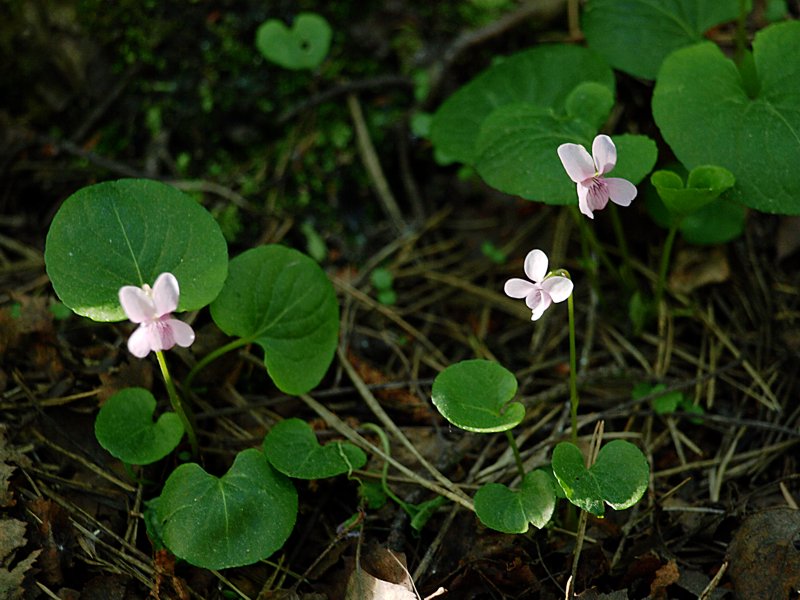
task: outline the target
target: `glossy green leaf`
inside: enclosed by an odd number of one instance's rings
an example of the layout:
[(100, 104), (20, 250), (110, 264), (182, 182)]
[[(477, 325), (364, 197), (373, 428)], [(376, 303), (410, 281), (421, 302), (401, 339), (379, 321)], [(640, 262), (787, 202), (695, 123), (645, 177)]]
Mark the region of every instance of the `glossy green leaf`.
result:
[[(656, 83), (652, 103), (654, 117), (664, 137), (679, 160), (689, 168), (705, 164), (721, 165), (731, 171), (737, 180), (728, 197), (753, 209), (780, 214), (800, 214), (800, 178), (796, 177), (797, 160), (800, 150), (800, 61), (789, 59), (800, 55), (800, 22), (793, 21), (769, 26), (757, 33), (753, 45), (753, 58), (758, 79), (756, 86), (745, 86), (739, 69), (715, 44), (706, 42), (676, 51), (665, 60)], [(747, 93), (757, 86), (757, 93), (753, 98)]]
[(294, 527), (298, 508), (297, 493), (290, 480), (272, 468), (262, 453), (255, 449), (248, 449), (238, 454), (228, 472), (219, 478), (209, 474), (196, 463), (181, 464), (167, 479), (156, 507), (162, 540), (175, 555), (196, 566), (211, 569), (221, 569), (252, 564), (269, 556), (283, 545)]
[(583, 12), (582, 27), (589, 47), (605, 58), (611, 66), (636, 76), (648, 79), (654, 79), (663, 60), (674, 50), (703, 40), (705, 32), (719, 24), (737, 19), (740, 0), (589, 0)]
[[(509, 104), (498, 109), (485, 119), (477, 143), (479, 154), (476, 164), (477, 170), (486, 183), (506, 193), (550, 204), (577, 204), (578, 200), (575, 184), (567, 175), (557, 153), (558, 146), (564, 143), (579, 143), (590, 151), (596, 130), (582, 121), (558, 119), (545, 110), (526, 104)], [(655, 142), (644, 136), (623, 135), (612, 138), (617, 146), (618, 163), (608, 176), (622, 177), (636, 184), (649, 173), (656, 161), (657, 153)]]
[(710, 203), (735, 184), (735, 179), (730, 171), (721, 167), (710, 165), (702, 165), (694, 168), (689, 174), (686, 188), (682, 179), (677, 173), (667, 170), (661, 170), (654, 172), (651, 176), (651, 182), (657, 191), (664, 205), (675, 215), (682, 216), (693, 214)]
[(222, 291), (211, 306), (212, 317), (221, 330), (227, 334), (255, 342), (265, 351), (264, 362), (269, 374), (277, 386), (287, 394), (302, 394), (318, 385), (331, 363), (338, 339), (339, 318), (337, 300), (331, 282), (317, 263), (307, 256), (295, 250), (277, 245), (267, 245), (246, 251), (230, 262), (229, 275)]
[(289, 477), (301, 479), (318, 479), (336, 476), (362, 467), (368, 461), (365, 453), (359, 448), (348, 442), (334, 441), (322, 446), (318, 442), (313, 430), (306, 422), (296, 418), (291, 418), (278, 423), (270, 430), (265, 439), (263, 445), (265, 455), (274, 468)]
[(134, 387), (121, 390), (110, 397), (102, 406), (95, 421), (95, 434), (100, 445), (113, 456), (126, 463), (138, 465), (145, 465), (160, 460), (177, 447), (184, 433), (184, 428), (178, 415), (172, 412), (163, 413), (155, 423), (152, 418), (156, 407), (156, 400), (148, 390), (142, 388)]
[(48, 232), (45, 253), (47, 273), (57, 294), (63, 303), (77, 313), (98, 321), (118, 321), (126, 318), (117, 294), (122, 286), (150, 284), (164, 271), (174, 274), (180, 285), (179, 311), (198, 309), (210, 303), (221, 290), (227, 271), (227, 246), (221, 231), (210, 213), (189, 196), (164, 183), (140, 179), (124, 179), (85, 187), (66, 199), (55, 216)]
[(604, 503), (619, 511), (628, 508), (640, 500), (647, 488), (649, 479), (649, 465), (645, 456), (635, 445), (623, 440), (614, 440), (602, 446), (595, 463), (590, 469), (586, 469), (584, 456), (574, 444), (567, 442), (560, 442), (554, 450), (552, 460), (553, 472), (570, 502), (598, 517), (602, 517), (604, 513)]
[(576, 86), (568, 95), (565, 104), (565, 110), (567, 115), (573, 118), (581, 120), (592, 126), (595, 130), (599, 130), (606, 120), (614, 105), (615, 101), (613, 90), (603, 84), (593, 81), (587, 81)]
[[(435, 114), (431, 126), (431, 140), (438, 154), (447, 156), (450, 160), (472, 164), (478, 159), (477, 140), (484, 120), (498, 108), (511, 104), (527, 104), (554, 115), (566, 115), (566, 101), (577, 87), (586, 82), (597, 82), (614, 94), (614, 79), (612, 71), (599, 56), (579, 46), (553, 45), (540, 46), (501, 59), (461, 88), (441, 105)], [(599, 117), (593, 112), (586, 122), (596, 122)]]
[(551, 519), (555, 506), (556, 496), (551, 479), (545, 471), (535, 470), (525, 475), (518, 490), (512, 491), (507, 486), (496, 483), (489, 483), (478, 489), (474, 498), (475, 511), (481, 523), (492, 529), (506, 533), (526, 533), (530, 524), (542, 529)]
[(497, 363), (486, 360), (475, 359), (458, 362), (448, 367), (437, 376), (432, 387), (432, 401), (441, 414), (451, 423), (468, 431), (487, 433), (505, 431), (512, 428), (521, 422), (525, 415), (525, 408), (520, 402), (512, 402), (517, 390), (517, 381), (512, 373)]
[(295, 19), (290, 30), (283, 22), (273, 19), (264, 22), (258, 29), (256, 35), (256, 46), (263, 56), (272, 62), (284, 68), (294, 70), (313, 69), (320, 65), (328, 53), (332, 36), (331, 27), (323, 17), (314, 13), (300, 13)]

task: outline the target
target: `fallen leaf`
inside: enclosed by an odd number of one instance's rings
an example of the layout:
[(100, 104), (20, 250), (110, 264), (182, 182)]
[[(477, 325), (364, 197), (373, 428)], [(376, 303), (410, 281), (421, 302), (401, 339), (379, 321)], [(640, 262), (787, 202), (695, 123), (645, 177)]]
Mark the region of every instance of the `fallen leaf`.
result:
[(650, 586), (650, 596), (655, 600), (668, 598), (666, 588), (675, 583), (680, 579), (680, 573), (676, 561), (672, 559), (656, 571), (655, 576)]
[(730, 268), (725, 251), (720, 247), (689, 247), (681, 250), (675, 255), (669, 279), (669, 286), (678, 293), (688, 294), (700, 287), (716, 283), (726, 282), (730, 276)]
[(22, 585), (26, 573), (40, 554), (40, 550), (33, 551), (24, 559), (17, 561), (15, 566), (11, 568), (10, 563), (7, 559), (12, 558), (15, 550), (25, 545), (27, 541), (25, 537), (26, 526), (24, 522), (14, 519), (0, 519), (0, 598), (11, 600), (16, 600), (24, 595), (24, 590)]

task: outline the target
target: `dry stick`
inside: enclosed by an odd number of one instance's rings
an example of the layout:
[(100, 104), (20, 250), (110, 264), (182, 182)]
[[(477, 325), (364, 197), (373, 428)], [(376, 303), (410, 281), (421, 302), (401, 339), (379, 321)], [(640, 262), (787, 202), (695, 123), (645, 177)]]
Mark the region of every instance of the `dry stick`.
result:
[(729, 563), (726, 560), (721, 566), (719, 570), (712, 579), (703, 591), (698, 597), (698, 600), (709, 600), (712, 596), (712, 594), (717, 587), (722, 578), (726, 571)]
[(387, 430), (391, 432), (408, 450), (429, 473), (446, 488), (456, 490), (463, 498), (468, 499), (457, 487), (421, 454), (388, 415), (348, 360), (342, 348), (336, 348), (339, 360), (364, 401)]
[(403, 233), (407, 228), (395, 199), (384, 175), (368, 130), (360, 104), (354, 94), (348, 94), (347, 102), (354, 125), (359, 153), (363, 164), (373, 184), (384, 211), (398, 233)]
[(324, 406), (307, 394), (303, 394), (299, 397), (332, 428), (349, 440), (363, 449), (381, 458), (408, 477), (415, 483), (449, 499), (474, 512), (474, 506), (469, 498), (464, 493), (448, 480), (448, 488), (443, 487), (434, 482), (424, 479), (410, 469), (387, 454), (380, 448), (372, 444), (350, 427)]

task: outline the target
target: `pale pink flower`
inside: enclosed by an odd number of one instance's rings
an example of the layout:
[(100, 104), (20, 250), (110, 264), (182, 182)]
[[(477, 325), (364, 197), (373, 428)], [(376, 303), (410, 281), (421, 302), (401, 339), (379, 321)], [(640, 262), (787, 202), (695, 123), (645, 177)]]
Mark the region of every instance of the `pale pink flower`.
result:
[(569, 278), (557, 275), (547, 275), (548, 259), (543, 251), (535, 249), (528, 253), (524, 262), (524, 270), (530, 281), (518, 278), (514, 278), (506, 281), (504, 288), (505, 293), (512, 298), (524, 298), (527, 306), (532, 310), (532, 320), (538, 320), (549, 306), (554, 302), (562, 302), (570, 296), (573, 290), (573, 283)]
[(609, 199), (620, 206), (629, 206), (637, 194), (637, 188), (630, 182), (621, 178), (608, 178), (603, 176), (614, 168), (617, 159), (616, 148), (611, 138), (605, 135), (599, 135), (593, 140), (591, 157), (583, 146), (571, 143), (561, 144), (557, 150), (560, 159), (568, 175), (577, 185), (580, 212), (593, 219), (593, 211), (605, 208)]
[(151, 351), (167, 350), (176, 345), (187, 347), (193, 343), (196, 335), (190, 325), (172, 317), (172, 312), (177, 309), (179, 297), (179, 287), (177, 279), (170, 273), (162, 273), (155, 281), (152, 288), (145, 283), (142, 287), (124, 286), (119, 290), (119, 300), (126, 315), (132, 322), (141, 324), (128, 339), (128, 349), (136, 357), (143, 358)]

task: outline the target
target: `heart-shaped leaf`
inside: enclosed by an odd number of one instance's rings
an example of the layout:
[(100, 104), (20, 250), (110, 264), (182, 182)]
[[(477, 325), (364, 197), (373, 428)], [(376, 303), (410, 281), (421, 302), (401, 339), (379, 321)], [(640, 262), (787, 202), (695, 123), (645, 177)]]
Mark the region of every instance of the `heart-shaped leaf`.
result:
[(736, 19), (740, 9), (740, 0), (624, 0), (590, 0), (583, 11), (582, 26), (589, 47), (604, 57), (611, 66), (636, 76), (648, 79), (654, 79), (664, 58), (676, 49), (702, 41), (706, 31), (719, 24)]
[(322, 446), (318, 442), (313, 430), (306, 422), (296, 418), (291, 418), (277, 423), (266, 436), (263, 445), (265, 455), (274, 468), (289, 477), (301, 479), (319, 479), (350, 472), (365, 465), (368, 459), (361, 449), (347, 442), (335, 441)]
[(694, 168), (689, 174), (686, 187), (678, 174), (668, 170), (661, 170), (654, 172), (651, 176), (651, 182), (656, 189), (664, 205), (675, 215), (684, 216), (694, 213), (710, 203), (735, 184), (735, 178), (726, 168), (710, 165), (702, 165)]
[[(577, 204), (578, 199), (575, 185), (567, 175), (557, 153), (557, 147), (563, 143), (578, 143), (590, 149), (597, 129), (580, 120), (568, 120), (554, 116), (551, 112), (528, 104), (508, 104), (496, 110), (483, 121), (477, 143), (479, 155), (475, 165), (482, 178), (490, 185), (506, 193), (550, 204)], [(610, 176), (624, 178), (636, 184), (652, 169), (657, 157), (656, 143), (644, 136), (624, 135), (614, 137), (618, 159), (617, 166), (610, 172)]]
[(800, 149), (800, 61), (786, 59), (800, 55), (800, 22), (791, 21), (769, 26), (757, 33), (753, 45), (753, 58), (757, 79), (748, 83), (736, 66), (714, 43), (706, 42), (676, 51), (665, 60), (657, 80), (652, 101), (653, 115), (664, 137), (679, 160), (689, 168), (705, 164), (718, 164), (730, 170), (737, 179), (730, 198), (757, 210), (782, 214), (800, 214), (800, 178), (796, 176), (797, 159)]
[(99, 443), (112, 455), (127, 464), (146, 465), (161, 459), (177, 447), (184, 433), (184, 428), (178, 415), (172, 412), (163, 413), (155, 423), (153, 417), (157, 401), (147, 389), (134, 387), (121, 390), (110, 397), (102, 406), (95, 421), (95, 434)]
[[(607, 88), (614, 95), (614, 79), (612, 71), (598, 55), (578, 45), (553, 45), (540, 46), (501, 59), (461, 88), (441, 105), (435, 114), (431, 126), (431, 140), (437, 152), (454, 161), (473, 164), (478, 158), (477, 140), (484, 120), (495, 110), (506, 105), (524, 103), (556, 115), (567, 115), (567, 100), (577, 87), (586, 82), (595, 82)], [(593, 110), (584, 120), (588, 123), (596, 123), (599, 117)], [(580, 100), (573, 95), (571, 105)], [(584, 88), (580, 92), (595, 94)]]
[(435, 378), (432, 388), (432, 401), (441, 414), (451, 423), (468, 431), (488, 433), (509, 430), (521, 422), (525, 415), (525, 408), (520, 402), (511, 402), (517, 390), (517, 381), (512, 373), (497, 363), (486, 360), (475, 359), (463, 361), (449, 366)]
[(265, 22), (258, 28), (256, 35), (256, 47), (265, 58), (284, 68), (295, 70), (316, 68), (327, 57), (333, 32), (327, 21), (320, 15), (313, 13), (301, 13), (295, 18), (292, 28), (288, 29), (282, 22), (272, 19)]
[(115, 321), (127, 319), (118, 299), (119, 289), (125, 285), (152, 285), (157, 276), (167, 271), (176, 276), (180, 286), (179, 311), (198, 309), (210, 303), (221, 290), (227, 271), (227, 245), (219, 227), (211, 214), (189, 196), (163, 183), (140, 179), (126, 179), (102, 183), (83, 188), (68, 198), (56, 214), (48, 232), (45, 253), (47, 272), (60, 300), (75, 312), (97, 321)]
[(283, 545), (294, 527), (298, 506), (297, 493), (290, 480), (272, 468), (262, 453), (255, 449), (248, 449), (238, 454), (228, 472), (221, 479), (209, 474), (195, 463), (181, 464), (167, 479), (156, 507), (162, 540), (175, 555), (196, 566), (211, 569), (220, 569), (248, 565), (268, 557)]
[(555, 507), (556, 497), (550, 477), (543, 470), (536, 470), (526, 474), (521, 483), (519, 490), (513, 491), (504, 485), (496, 483), (489, 483), (477, 490), (474, 499), (475, 511), (481, 522), (492, 529), (506, 533), (526, 533), (530, 524), (542, 529), (550, 520)]
[(298, 394), (307, 392), (319, 383), (331, 363), (338, 339), (338, 303), (331, 283), (319, 265), (307, 256), (295, 250), (277, 245), (266, 245), (246, 251), (230, 262), (228, 278), (223, 289), (211, 306), (211, 314), (216, 324), (227, 334), (253, 341), (263, 348), (265, 366), (276, 385), (285, 393)]
[(587, 470), (584, 457), (579, 448), (572, 443), (562, 442), (555, 447), (552, 459), (553, 472), (571, 503), (601, 518), (604, 513), (604, 502), (616, 510), (626, 509), (638, 502), (646, 491), (649, 479), (649, 465), (645, 456), (636, 446), (624, 440), (614, 440), (603, 446), (598, 454), (595, 464)]

